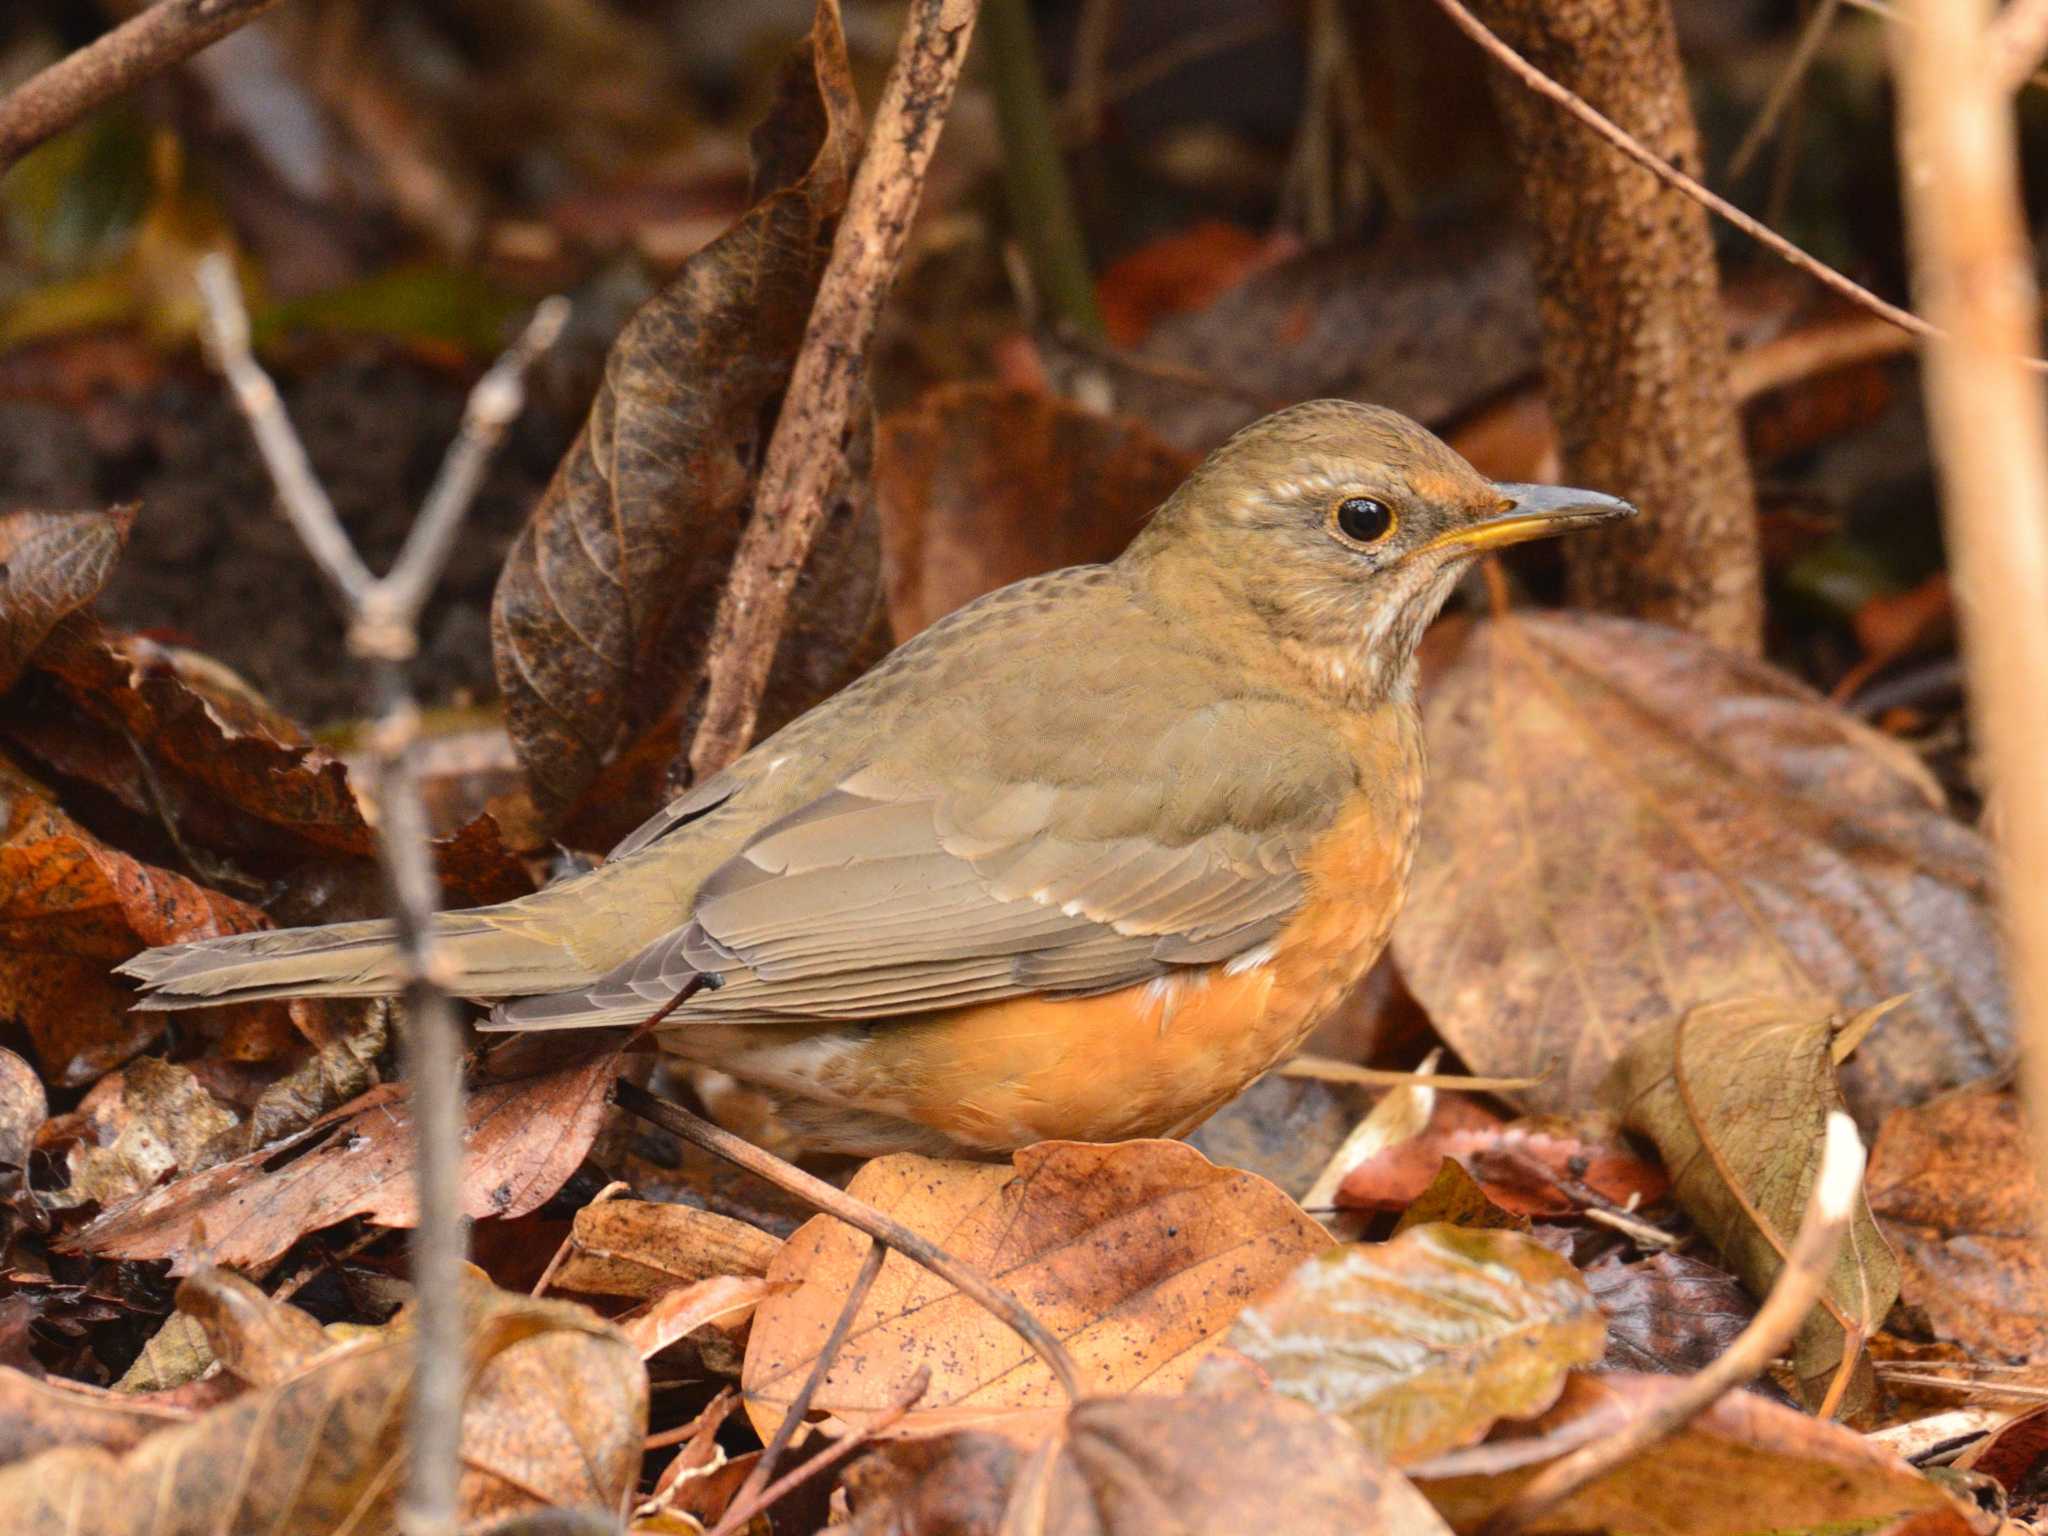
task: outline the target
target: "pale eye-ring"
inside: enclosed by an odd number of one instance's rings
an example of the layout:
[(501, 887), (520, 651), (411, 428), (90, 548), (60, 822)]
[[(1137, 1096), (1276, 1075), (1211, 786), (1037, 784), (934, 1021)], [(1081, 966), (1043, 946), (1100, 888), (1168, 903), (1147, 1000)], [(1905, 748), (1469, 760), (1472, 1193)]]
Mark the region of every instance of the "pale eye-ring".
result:
[(1387, 504), (1376, 498), (1364, 496), (1347, 497), (1337, 505), (1332, 515), (1333, 524), (1346, 538), (1363, 545), (1379, 544), (1393, 533), (1397, 520), (1394, 512)]

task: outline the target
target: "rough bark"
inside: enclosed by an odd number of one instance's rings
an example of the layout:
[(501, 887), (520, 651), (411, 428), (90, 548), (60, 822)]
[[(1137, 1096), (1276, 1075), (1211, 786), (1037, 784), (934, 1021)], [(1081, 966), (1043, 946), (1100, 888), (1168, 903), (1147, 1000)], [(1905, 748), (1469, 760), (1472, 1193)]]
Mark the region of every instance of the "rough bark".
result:
[[(1497, 71), (1492, 82), (1533, 229), (1541, 293), (1544, 373), (1569, 480), (1636, 500), (1643, 519), (1575, 541), (1566, 552), (1574, 601), (1689, 628), (1721, 644), (1753, 655), (1761, 647), (1762, 607), (1754, 495), (1731, 384), (1707, 213), (1515, 80)], [(1701, 155), (1666, 0), (1480, 0), (1473, 8), (1508, 44), (1653, 150), (1685, 170), (1697, 171)]]

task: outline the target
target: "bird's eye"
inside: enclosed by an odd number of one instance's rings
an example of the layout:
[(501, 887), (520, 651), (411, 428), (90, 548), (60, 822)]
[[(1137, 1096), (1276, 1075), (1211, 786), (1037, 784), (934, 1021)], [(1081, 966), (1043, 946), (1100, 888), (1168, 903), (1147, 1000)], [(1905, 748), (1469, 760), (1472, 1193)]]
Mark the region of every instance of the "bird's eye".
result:
[(1334, 510), (1333, 521), (1338, 531), (1356, 543), (1370, 545), (1384, 541), (1396, 527), (1396, 515), (1386, 503), (1372, 497), (1349, 497), (1340, 502)]

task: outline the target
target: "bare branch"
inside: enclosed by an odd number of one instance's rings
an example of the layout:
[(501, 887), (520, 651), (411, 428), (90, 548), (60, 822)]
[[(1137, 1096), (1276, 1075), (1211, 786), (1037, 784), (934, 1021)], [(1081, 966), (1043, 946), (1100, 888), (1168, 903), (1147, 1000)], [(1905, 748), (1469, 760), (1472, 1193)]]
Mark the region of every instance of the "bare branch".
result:
[(4, 173), (26, 152), (144, 80), (180, 62), (273, 7), (279, 0), (163, 0), (31, 78), (0, 102), (0, 175)]
[(846, 471), (845, 453), (880, 310), (897, 273), (931, 156), (964, 63), (979, 0), (913, 0), (800, 350), (755, 495), (753, 515), (741, 540), (713, 627), (703, 708), (688, 758), (692, 777), (701, 782), (738, 755), (750, 739), (794, 586)]
[(398, 950), (398, 975), (407, 1011), (407, 1069), (415, 1115), (418, 1222), (412, 1245), (412, 1275), (418, 1298), (414, 1372), (409, 1405), (411, 1462), (403, 1527), (415, 1536), (451, 1536), (457, 1529), (458, 1456), (466, 1365), (460, 1284), (467, 1234), (461, 1213), (462, 1111), (459, 1022), (433, 963), (431, 923), (439, 898), (416, 760), (419, 715), (404, 669), (416, 649), (417, 614), (441, 569), (490, 451), (521, 407), (523, 370), (560, 330), (565, 310), (560, 300), (544, 302), (519, 344), (490, 370), (472, 393), (459, 436), (393, 574), (379, 581), (365, 567), (321, 488), (272, 382), (250, 352), (248, 320), (231, 264), (217, 253), (201, 263), (199, 279), (216, 353), (275, 480), (285, 514), (340, 595), (349, 617), (351, 651), (373, 665), (377, 718), (369, 736), (381, 862)]
[(1822, 1159), (1800, 1227), (1784, 1266), (1758, 1313), (1716, 1361), (1683, 1382), (1612, 1436), (1581, 1447), (1547, 1466), (1486, 1522), (1480, 1536), (1506, 1536), (1536, 1521), (1582, 1488), (1645, 1451), (1704, 1412), (1728, 1392), (1761, 1374), (1793, 1337), (1821, 1295), (1856, 1208), (1866, 1158), (1852, 1121), (1837, 1111), (1829, 1116)]
[[(1538, 69), (1500, 39), (1459, 0), (1435, 0), (1453, 24), (1537, 94), (1556, 103), (1629, 158), (1696, 201), (1825, 286), (1902, 329), (1926, 339), (1942, 335), (1938, 328), (1915, 313), (1885, 300), (1812, 255), (1654, 153), (1620, 127)], [(2048, 370), (2048, 360), (2029, 356), (2027, 366)]]
[[(2048, 386), (2026, 371), (2026, 356), (2039, 346), (2039, 295), (2022, 201), (2013, 106), (2004, 81), (1983, 66), (2002, 26), (1992, 24), (1989, 0), (1915, 0), (1906, 13), (1918, 23), (1912, 35), (1896, 34), (1901, 173), (1917, 295), (1946, 337), (1925, 349), (1926, 394), (1959, 615), (1972, 725), (1987, 767), (2016, 1028), (2041, 1188), (2048, 1191), (2048, 794), (2048, 556)], [(2022, 0), (2001, 23), (2045, 8)]]
[(1835, 19), (1841, 0), (1819, 0), (1807, 18), (1784, 66), (1774, 83), (1758, 116), (1730, 159), (1727, 175), (1732, 180), (1742, 176), (1758, 152), (1773, 134), (1785, 111), (1795, 97)]
[(622, 1108), (757, 1175), (894, 1250), (955, 1286), (1018, 1334), (1043, 1359), (1071, 1402), (1081, 1399), (1080, 1375), (1065, 1347), (1042, 1322), (980, 1272), (906, 1226), (830, 1184), (622, 1078), (613, 1084), (612, 1101)]

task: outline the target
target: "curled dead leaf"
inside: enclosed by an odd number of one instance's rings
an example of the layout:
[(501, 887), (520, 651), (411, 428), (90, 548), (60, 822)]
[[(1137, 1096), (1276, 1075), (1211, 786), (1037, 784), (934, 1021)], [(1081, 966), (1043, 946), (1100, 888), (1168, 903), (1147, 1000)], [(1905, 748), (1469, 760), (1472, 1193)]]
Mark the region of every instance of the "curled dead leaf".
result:
[(58, 512), (20, 509), (0, 517), (0, 694), (11, 688), (42, 641), (60, 620), (91, 602), (106, 582), (132, 528), (136, 507), (131, 505), (104, 511)]
[(1601, 1263), (1583, 1271), (1588, 1287), (1608, 1318), (1607, 1350), (1601, 1365), (1605, 1370), (1671, 1374), (1694, 1374), (1723, 1352), (1754, 1316), (1755, 1306), (1735, 1276), (1701, 1260), (1676, 1253), (1661, 1253), (1635, 1263)]
[(716, 1276), (762, 1276), (782, 1245), (780, 1240), (752, 1225), (688, 1205), (617, 1199), (586, 1205), (575, 1215), (569, 1255), (553, 1281), (559, 1289), (609, 1295), (646, 1297)]
[(1392, 939), (1401, 972), (1446, 1038), (1476, 1073), (1552, 1075), (1522, 1097), (1538, 1108), (1567, 1109), (1586, 1102), (1613, 1061), (1641, 1033), (1699, 1004), (1745, 995), (1826, 996), (1856, 1010), (1905, 993), (1911, 1000), (1844, 1071), (1844, 1093), (1866, 1129), (1888, 1109), (1998, 1070), (2013, 1048), (1985, 839), (1946, 813), (1938, 790), (1912, 755), (1772, 668), (1661, 626), (1585, 614), (1515, 614), (1481, 624), (1430, 694), (1425, 718), (1433, 776), (1409, 900)]
[(2011, 1088), (1981, 1085), (1888, 1116), (1874, 1148), (1867, 1179), (1870, 1202), (1879, 1226), (1897, 1247), (1902, 1262), (1901, 1295), (1924, 1315), (1938, 1337), (1952, 1340), (1982, 1358), (2037, 1361), (2048, 1357), (2048, 1261), (2039, 1238), (2040, 1193), (2021, 1105)]
[(1477, 1440), (1497, 1419), (1538, 1413), (1553, 1403), (1570, 1369), (1601, 1357), (1605, 1322), (1578, 1272), (1564, 1258), (1517, 1232), (1436, 1225), (1415, 1226), (1387, 1243), (1345, 1245), (1301, 1266), (1279, 1291), (1246, 1309), (1229, 1334), (1229, 1344), (1269, 1375), (1275, 1389), (1337, 1417), (1394, 1465), (1404, 1465)]
[[(1280, 1191), (1258, 1177), (1213, 1165), (1184, 1143), (1134, 1140), (1110, 1146), (1048, 1141), (1017, 1152), (1010, 1167), (900, 1154), (873, 1160), (858, 1171), (848, 1192), (931, 1238), (1005, 1288), (1064, 1341), (1091, 1392), (1178, 1391), (1244, 1305), (1328, 1243), (1320, 1228)], [(813, 1401), (816, 1408), (855, 1424), (889, 1407), (921, 1366), (932, 1372), (928, 1391), (893, 1433), (932, 1433), (980, 1421), (1026, 1433), (1049, 1426), (1061, 1396), (1045, 1364), (1007, 1327), (934, 1275), (891, 1253)], [(868, 1238), (823, 1215), (797, 1231), (768, 1268), (770, 1283), (798, 1282), (794, 1291), (764, 1300), (754, 1322), (742, 1379), (748, 1411), (764, 1437), (772, 1433), (817, 1356), (866, 1256)]]
[[(1776, 1280), (1804, 1213), (1818, 1168), (1828, 1112), (1842, 1107), (1834, 1067), (1840, 1039), (1867, 1026), (1877, 1009), (1846, 1022), (1824, 1003), (1762, 997), (1705, 1006), (1640, 1036), (1621, 1059), (1603, 1093), (1628, 1126), (1655, 1141), (1673, 1175), (1676, 1198), (1752, 1291), (1761, 1298)], [(1795, 1340), (1796, 1369), (1809, 1404), (1821, 1402), (1848, 1351), (1879, 1328), (1899, 1292), (1899, 1267), (1859, 1189), (1857, 1208), (1822, 1299)]]

